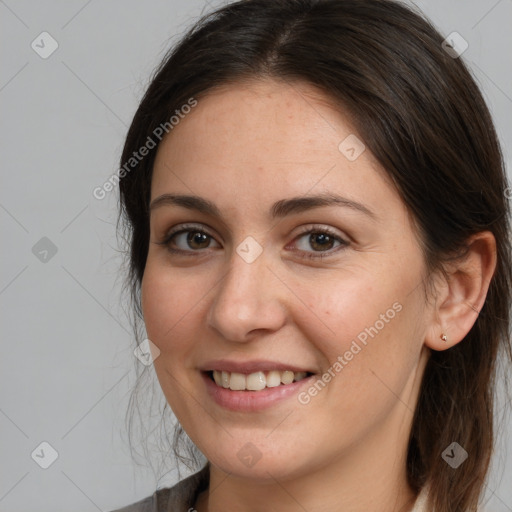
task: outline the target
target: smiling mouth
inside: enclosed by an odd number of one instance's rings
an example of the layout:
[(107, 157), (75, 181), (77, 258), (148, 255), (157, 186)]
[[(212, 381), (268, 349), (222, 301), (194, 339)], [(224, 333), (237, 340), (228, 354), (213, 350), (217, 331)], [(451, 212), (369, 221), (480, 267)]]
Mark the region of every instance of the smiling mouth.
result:
[(260, 371), (248, 374), (215, 370), (207, 372), (210, 378), (217, 386), (225, 389), (229, 389), (233, 391), (260, 391), (267, 388), (273, 388), (281, 386), (285, 386), (302, 380), (312, 375), (310, 372), (294, 372), (289, 370), (281, 371), (276, 370), (265, 372)]

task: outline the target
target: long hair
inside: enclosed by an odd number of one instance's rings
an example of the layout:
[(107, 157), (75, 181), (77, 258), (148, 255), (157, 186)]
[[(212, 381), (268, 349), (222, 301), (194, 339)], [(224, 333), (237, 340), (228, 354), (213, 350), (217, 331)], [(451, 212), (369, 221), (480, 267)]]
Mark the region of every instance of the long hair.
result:
[[(506, 177), (501, 151), (490, 114), (476, 83), (461, 58), (456, 58), (443, 47), (443, 37), (422, 15), (393, 0), (241, 0), (225, 6), (203, 17), (166, 56), (154, 75), (129, 128), (121, 160), (122, 167), (179, 108), (216, 87), (259, 78), (313, 84), (348, 114), (367, 146), (390, 177), (416, 224), (428, 270), (439, 270), (452, 255), (463, 254), (470, 235), (490, 229), (497, 242), (497, 267), (484, 305), (474, 325), (463, 341), (446, 351), (432, 352), (426, 367), (408, 444), (407, 473), (410, 486), (417, 491), (431, 483), (430, 506), (438, 512), (475, 510), (487, 476), (494, 439), (493, 414), (498, 354), (503, 353), (511, 361), (510, 314), (512, 280), (509, 214)], [(128, 244), (127, 286), (132, 296), (135, 319), (142, 320), (140, 289), (149, 246), (149, 204), (152, 172), (156, 148), (120, 178), (120, 216)], [(471, 455), (456, 471), (447, 464), (440, 455), (455, 440)]]

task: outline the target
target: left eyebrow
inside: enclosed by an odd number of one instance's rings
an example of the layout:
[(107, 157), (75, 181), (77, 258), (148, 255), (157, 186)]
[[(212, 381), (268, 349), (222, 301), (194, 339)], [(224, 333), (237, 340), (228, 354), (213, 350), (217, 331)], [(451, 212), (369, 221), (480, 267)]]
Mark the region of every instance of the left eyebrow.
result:
[(332, 193), (317, 194), (319, 195), (297, 197), (281, 200), (274, 203), (271, 209), (271, 214), (272, 218), (280, 218), (295, 213), (300, 213), (314, 208), (330, 206), (337, 206), (349, 208), (364, 214), (375, 220), (376, 216), (374, 212), (364, 205), (360, 203)]
[[(360, 203), (332, 193), (325, 193), (316, 195), (294, 197), (277, 201), (272, 206), (270, 210), (270, 215), (273, 219), (303, 212), (316, 208), (330, 206), (338, 206), (348, 208), (366, 215), (375, 221), (376, 217), (374, 212), (364, 205)], [(152, 201), (150, 205), (150, 211), (165, 205), (174, 205), (198, 211), (204, 214), (220, 218), (224, 218), (218, 207), (212, 202), (199, 196), (189, 195), (163, 194)]]

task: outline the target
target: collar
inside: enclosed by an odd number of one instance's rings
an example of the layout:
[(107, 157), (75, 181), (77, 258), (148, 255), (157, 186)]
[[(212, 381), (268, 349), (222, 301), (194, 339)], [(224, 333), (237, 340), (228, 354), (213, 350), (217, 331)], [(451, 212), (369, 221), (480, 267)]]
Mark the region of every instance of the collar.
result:
[(427, 486), (424, 486), (421, 490), (414, 504), (414, 506), (411, 512), (427, 512), (426, 508), (426, 504), (428, 492), (428, 490)]

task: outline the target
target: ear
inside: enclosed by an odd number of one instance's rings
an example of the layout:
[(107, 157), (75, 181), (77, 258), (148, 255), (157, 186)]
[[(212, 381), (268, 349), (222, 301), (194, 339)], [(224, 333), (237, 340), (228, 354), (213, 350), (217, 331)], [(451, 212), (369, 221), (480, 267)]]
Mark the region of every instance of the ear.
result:
[[(464, 257), (445, 266), (446, 276), (439, 275), (435, 287), (436, 294), (432, 322), (428, 329), (425, 340), (425, 345), (434, 350), (440, 351), (448, 349), (463, 340), (474, 324), (485, 301), (490, 283), (496, 267), (496, 242), (492, 232), (484, 231), (472, 236), (468, 241), (468, 249)], [(446, 340), (442, 339), (444, 334)]]

